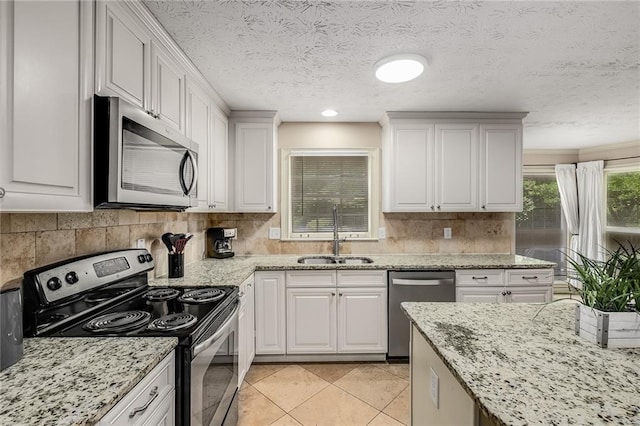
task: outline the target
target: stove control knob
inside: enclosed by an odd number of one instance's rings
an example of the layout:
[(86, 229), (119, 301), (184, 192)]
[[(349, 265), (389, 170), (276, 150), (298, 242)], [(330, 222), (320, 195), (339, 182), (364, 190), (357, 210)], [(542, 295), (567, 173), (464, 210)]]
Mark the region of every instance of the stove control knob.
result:
[(137, 258), (140, 264), (141, 263), (145, 263), (147, 261), (145, 255), (141, 254), (137, 256)]
[(61, 288), (62, 284), (61, 280), (57, 277), (53, 277), (48, 280), (46, 284), (48, 288), (52, 291), (55, 291)]
[(147, 262), (152, 262), (153, 260), (153, 258), (151, 254), (147, 254), (146, 253), (145, 258)]
[(74, 284), (78, 282), (79, 280), (77, 273), (73, 271), (69, 272), (65, 275), (65, 281), (69, 284)]

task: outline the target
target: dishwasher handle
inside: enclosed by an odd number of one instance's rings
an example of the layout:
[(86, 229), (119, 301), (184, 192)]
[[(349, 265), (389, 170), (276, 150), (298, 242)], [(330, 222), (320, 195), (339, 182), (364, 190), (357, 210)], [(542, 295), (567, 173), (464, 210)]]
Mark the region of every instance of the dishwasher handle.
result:
[(427, 286), (450, 285), (454, 285), (454, 279), (452, 278), (448, 279), (444, 278), (428, 279), (402, 279), (392, 278), (392, 285), (407, 286)]

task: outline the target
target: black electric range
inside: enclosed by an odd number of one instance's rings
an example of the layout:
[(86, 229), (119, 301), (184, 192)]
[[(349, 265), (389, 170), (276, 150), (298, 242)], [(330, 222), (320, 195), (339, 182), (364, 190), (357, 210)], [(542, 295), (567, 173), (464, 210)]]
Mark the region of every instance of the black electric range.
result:
[[(222, 423), (237, 389), (237, 347), (238, 289), (234, 286), (200, 287), (148, 287), (147, 272), (155, 267), (154, 258), (144, 249), (129, 249), (73, 258), (24, 273), (23, 294), (24, 299), (23, 324), (25, 336), (70, 337), (177, 337), (179, 341), (176, 353), (176, 424), (181, 425)], [(206, 383), (212, 376), (217, 378), (215, 383)], [(206, 367), (202, 368), (202, 359), (206, 360)]]

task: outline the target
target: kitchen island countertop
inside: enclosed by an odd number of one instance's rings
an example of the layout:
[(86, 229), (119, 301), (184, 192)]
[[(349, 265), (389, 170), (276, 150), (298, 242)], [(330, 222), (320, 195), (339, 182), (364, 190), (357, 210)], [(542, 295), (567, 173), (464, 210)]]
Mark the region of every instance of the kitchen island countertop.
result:
[(500, 254), (392, 254), (358, 255), (346, 254), (342, 257), (359, 256), (370, 257), (375, 262), (368, 264), (303, 264), (297, 263), (297, 259), (306, 255), (268, 255), (236, 256), (225, 259), (219, 259), (209, 258), (192, 263), (185, 266), (185, 276), (181, 278), (174, 278), (162, 277), (151, 279), (148, 285), (157, 286), (204, 286), (239, 285), (255, 271), (284, 270), (311, 270), (334, 269), (369, 270), (377, 269), (388, 270), (426, 270), (485, 269), (513, 269), (552, 268), (556, 265), (551, 262), (516, 255)]
[(171, 351), (178, 343), (177, 338), (97, 338), (24, 338), (24, 355), (22, 359), (0, 373), (0, 425), (92, 425), (102, 417)]
[(540, 304), (500, 304), (426, 303), (404, 302), (401, 306), (417, 329), (477, 405), (494, 423), (508, 425), (596, 425), (603, 424), (640, 425), (640, 349), (603, 349), (575, 335), (574, 328), (575, 304), (562, 302), (551, 304), (542, 309)]

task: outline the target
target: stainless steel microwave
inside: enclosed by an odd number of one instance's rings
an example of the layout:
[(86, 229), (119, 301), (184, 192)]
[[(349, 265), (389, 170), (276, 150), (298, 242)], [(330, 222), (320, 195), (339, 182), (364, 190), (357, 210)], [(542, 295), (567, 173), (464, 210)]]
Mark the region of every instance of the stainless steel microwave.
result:
[(104, 97), (95, 95), (93, 104), (94, 112), (93, 132), (94, 136), (94, 204), (95, 208), (128, 208), (138, 210), (165, 210), (182, 211), (197, 204), (198, 145), (194, 142), (137, 107), (117, 97)]

